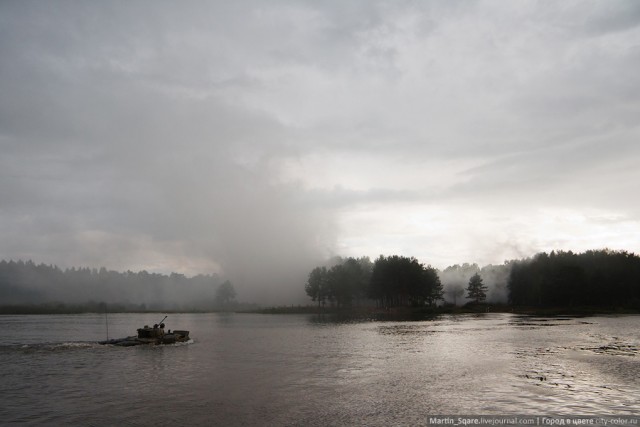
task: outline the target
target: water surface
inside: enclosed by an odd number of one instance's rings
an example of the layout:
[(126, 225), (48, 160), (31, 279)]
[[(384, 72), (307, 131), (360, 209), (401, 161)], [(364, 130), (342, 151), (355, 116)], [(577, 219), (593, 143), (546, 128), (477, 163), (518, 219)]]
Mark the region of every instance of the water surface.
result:
[[(166, 328), (190, 330), (193, 341), (187, 344), (125, 348), (96, 345), (96, 341), (106, 339), (105, 314), (41, 316), (1, 316), (0, 363), (2, 367), (0, 422), (63, 425), (423, 425), (430, 414), (633, 415), (640, 413), (640, 333), (640, 316), (569, 318), (546, 318), (501, 314), (443, 316), (425, 321), (343, 321), (315, 315), (206, 314), (171, 314)], [(158, 322), (162, 316), (147, 314), (109, 314), (108, 322), (110, 338), (132, 335), (137, 327)]]

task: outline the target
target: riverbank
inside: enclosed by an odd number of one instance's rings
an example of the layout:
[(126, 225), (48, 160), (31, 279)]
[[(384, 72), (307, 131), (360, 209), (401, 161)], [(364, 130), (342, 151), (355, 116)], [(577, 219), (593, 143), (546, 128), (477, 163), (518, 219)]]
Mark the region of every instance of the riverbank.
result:
[[(564, 315), (579, 316), (630, 314), (640, 314), (640, 310), (626, 307), (536, 307), (514, 306), (503, 304), (483, 304), (458, 306), (448, 305), (433, 307), (401, 307), (381, 308), (366, 306), (358, 306), (345, 308), (327, 307), (319, 307), (315, 305), (298, 305), (276, 306), (261, 308), (254, 305), (245, 304), (237, 307), (230, 307), (226, 309), (206, 309), (147, 307), (139, 305), (109, 305), (107, 313), (230, 313), (277, 314), (330, 314), (345, 315), (351, 317), (425, 317), (448, 314), (511, 313), (535, 316), (560, 316)], [(100, 304), (57, 304), (19, 305), (10, 305), (0, 306), (0, 315), (66, 314), (105, 313), (105, 306)]]
[(435, 307), (393, 307), (389, 308), (363, 307), (337, 308), (333, 307), (301, 306), (278, 306), (248, 311), (252, 313), (269, 314), (342, 314), (367, 316), (386, 315), (396, 315), (400, 316), (415, 315), (467, 314), (490, 313), (510, 313), (537, 316), (552, 316), (569, 315), (580, 316), (616, 314), (640, 314), (640, 310), (631, 308), (617, 307), (531, 307), (513, 306), (505, 304), (479, 304), (460, 306), (447, 305)]
[(251, 311), (255, 312), (260, 309), (257, 305), (243, 303), (223, 308), (177, 307), (147, 306), (143, 304), (139, 305), (135, 304), (109, 304), (99, 303), (77, 304), (55, 303), (44, 303), (42, 304), (0, 305), (0, 315), (36, 315), (75, 314), (98, 313), (174, 313), (202, 313), (231, 312), (247, 312)]

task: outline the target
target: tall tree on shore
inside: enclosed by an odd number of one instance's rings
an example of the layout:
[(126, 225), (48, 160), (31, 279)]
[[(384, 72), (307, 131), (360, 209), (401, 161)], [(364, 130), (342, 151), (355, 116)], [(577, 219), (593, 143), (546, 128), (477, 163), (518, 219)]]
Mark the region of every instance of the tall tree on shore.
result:
[(483, 283), (481, 276), (476, 272), (470, 279), (467, 289), (467, 293), (466, 297), (475, 301), (475, 303), (480, 303), (486, 299), (486, 293), (487, 287)]
[(226, 307), (235, 302), (236, 292), (231, 282), (227, 280), (219, 286), (216, 292), (215, 297), (215, 301), (216, 305), (222, 307)]
[(313, 301), (317, 301), (319, 307), (324, 306), (328, 295), (328, 273), (326, 267), (316, 267), (310, 272), (309, 277), (305, 286), (305, 290), (308, 296), (311, 297)]
[(427, 305), (432, 306), (439, 300), (443, 300), (443, 295), (444, 293), (442, 285), (436, 269), (430, 266), (422, 266), (422, 272), (418, 288), (415, 292), (413, 300), (415, 304), (420, 305), (426, 304)]
[(342, 264), (334, 265), (328, 272), (328, 278), (330, 293), (335, 298), (338, 308), (351, 306), (354, 299), (358, 297), (359, 292), (362, 287), (361, 283), (363, 279), (363, 274), (362, 267), (355, 258), (347, 258)]

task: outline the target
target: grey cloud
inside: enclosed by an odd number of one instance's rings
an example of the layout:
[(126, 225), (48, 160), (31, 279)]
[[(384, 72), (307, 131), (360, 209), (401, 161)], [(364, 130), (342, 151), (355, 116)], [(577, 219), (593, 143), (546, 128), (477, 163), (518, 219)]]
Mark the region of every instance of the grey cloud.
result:
[[(4, 243), (1, 256), (30, 258), (65, 264), (72, 260), (88, 263), (102, 262), (111, 268), (134, 268), (119, 251), (133, 257), (129, 262), (144, 263), (146, 246), (137, 246), (131, 238), (152, 239), (146, 244), (162, 248), (173, 242), (195, 257), (205, 257), (222, 266), (226, 274), (242, 283), (235, 284), (247, 294), (257, 286), (291, 292), (291, 271), (299, 274), (323, 258), (327, 245), (331, 245), (331, 230), (322, 230), (314, 212), (297, 202), (288, 189), (271, 184), (267, 160), (285, 149), (282, 126), (260, 111), (220, 97), (192, 77), (181, 64), (179, 46), (164, 56), (162, 41), (157, 47), (147, 33), (162, 35), (163, 28), (144, 28), (164, 22), (170, 29), (177, 24), (166, 13), (141, 28), (120, 9), (101, 14), (92, 7), (62, 3), (68, 15), (57, 9), (49, 16), (48, 5), (39, 10), (8, 10), (16, 23), (3, 22), (2, 30), (15, 36), (2, 42), (1, 52), (15, 61), (0, 70), (2, 98), (0, 124), (3, 151), (2, 220), (6, 234), (16, 243)], [(137, 49), (151, 50), (152, 66), (136, 57)], [(254, 165), (242, 165), (242, 156), (252, 156)], [(97, 254), (83, 249), (88, 243), (100, 248)], [(93, 235), (92, 243), (81, 240), (87, 231)], [(192, 51), (182, 59), (193, 62)], [(330, 225), (331, 218), (319, 219)], [(85, 258), (75, 255), (84, 250)]]
[[(610, 2), (595, 2), (592, 13), (586, 19), (585, 28), (590, 32), (597, 34), (603, 34), (624, 31), (640, 25), (640, 4), (632, 0), (619, 0)], [(583, 8), (589, 10), (590, 8), (583, 4)]]
[(563, 205), (585, 208), (589, 207), (634, 210), (635, 203), (625, 199), (623, 195), (634, 191), (635, 184), (634, 179), (635, 173), (630, 164), (625, 166), (624, 158), (637, 158), (640, 153), (636, 145), (631, 141), (620, 140), (618, 134), (595, 136), (587, 140), (578, 141), (572, 140), (550, 147), (542, 146), (538, 149), (505, 156), (488, 162), (481, 166), (468, 170), (464, 174), (468, 179), (463, 183), (454, 186), (448, 190), (448, 197), (459, 198), (483, 199), (489, 204), (498, 202), (513, 206), (517, 203)]
[[(103, 263), (114, 270), (154, 264), (149, 258), (198, 259), (197, 265), (221, 266), (240, 289), (299, 291), (307, 268), (334, 251), (340, 238), (335, 223), (341, 213), (355, 206), (472, 202), (481, 199), (522, 206), (534, 203), (617, 204), (632, 213), (638, 207), (622, 193), (632, 191), (638, 175), (625, 160), (637, 158), (638, 66), (637, 6), (632, 2), (595, 3), (595, 7), (541, 5), (535, 2), (507, 6), (502, 2), (360, 2), (216, 2), (96, 2), (4, 2), (0, 4), (0, 235), (0, 258), (33, 258), (37, 262)], [(405, 165), (469, 158), (485, 165), (456, 175), (467, 182), (456, 184), (425, 182), (354, 189), (347, 185), (310, 190), (301, 182), (281, 182), (279, 166), (289, 159), (316, 153), (366, 155), (388, 160), (384, 173), (392, 177)], [(586, 182), (594, 198), (590, 203), (572, 196)]]

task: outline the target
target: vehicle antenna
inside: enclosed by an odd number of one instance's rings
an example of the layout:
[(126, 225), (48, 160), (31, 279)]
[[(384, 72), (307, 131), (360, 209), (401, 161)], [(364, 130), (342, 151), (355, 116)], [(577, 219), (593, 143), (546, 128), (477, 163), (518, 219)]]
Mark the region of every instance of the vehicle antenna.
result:
[(106, 339), (109, 340), (108, 320), (108, 316), (107, 305), (105, 302), (105, 314), (106, 332)]

